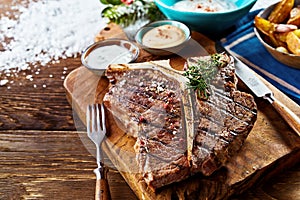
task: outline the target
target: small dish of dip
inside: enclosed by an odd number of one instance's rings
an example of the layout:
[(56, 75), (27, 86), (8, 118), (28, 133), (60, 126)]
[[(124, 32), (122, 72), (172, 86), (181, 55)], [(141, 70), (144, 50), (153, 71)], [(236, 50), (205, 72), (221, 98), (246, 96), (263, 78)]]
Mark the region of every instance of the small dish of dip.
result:
[(125, 64), (133, 62), (136, 60), (139, 54), (139, 49), (136, 45), (129, 41), (121, 39), (108, 39), (101, 41), (97, 42), (91, 45), (84, 50), (81, 56), (81, 60), (82, 64), (90, 70), (97, 72), (102, 72), (111, 64)]
[(157, 21), (146, 25), (137, 31), (135, 38), (136, 42), (141, 46), (141, 48), (147, 51), (152, 54), (157, 55), (163, 56), (173, 54), (179, 52), (189, 40), (191, 37), (191, 33), (189, 27), (182, 23), (177, 21), (171, 20), (160, 20), (162, 21)]

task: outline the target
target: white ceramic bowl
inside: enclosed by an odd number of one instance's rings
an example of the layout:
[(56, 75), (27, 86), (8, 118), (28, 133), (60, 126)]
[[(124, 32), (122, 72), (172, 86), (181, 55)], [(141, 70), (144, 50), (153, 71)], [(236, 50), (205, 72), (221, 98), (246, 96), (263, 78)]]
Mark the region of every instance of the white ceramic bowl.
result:
[[(109, 39), (97, 42), (91, 45), (84, 50), (81, 56), (81, 61), (84, 66), (90, 70), (96, 72), (103, 72), (107, 68), (109, 64), (126, 64), (132, 62), (136, 60), (139, 54), (139, 48), (133, 43), (127, 40), (121, 39)], [(101, 47), (102, 49), (104, 51), (101, 51)]]

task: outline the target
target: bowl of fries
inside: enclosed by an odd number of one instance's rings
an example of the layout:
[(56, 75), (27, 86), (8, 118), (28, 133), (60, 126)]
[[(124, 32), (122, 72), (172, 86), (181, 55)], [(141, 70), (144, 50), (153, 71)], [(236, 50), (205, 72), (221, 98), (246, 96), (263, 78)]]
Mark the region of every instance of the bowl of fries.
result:
[(255, 26), (254, 31), (256, 35), (259, 40), (271, 55), (277, 60), (282, 63), (291, 67), (300, 68), (300, 0), (281, 0), (281, 1), (272, 5), (265, 9), (261, 12), (255, 17), (254, 22)]

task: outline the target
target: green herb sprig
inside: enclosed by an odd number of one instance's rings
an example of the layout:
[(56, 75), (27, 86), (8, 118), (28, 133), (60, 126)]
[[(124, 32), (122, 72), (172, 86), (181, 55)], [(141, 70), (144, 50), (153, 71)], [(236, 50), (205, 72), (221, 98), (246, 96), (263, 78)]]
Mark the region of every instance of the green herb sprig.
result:
[(153, 1), (149, 0), (135, 0), (128, 4), (124, 3), (119, 0), (100, 0), (102, 4), (105, 4), (106, 6), (102, 12), (102, 17), (107, 18), (109, 22), (113, 22), (120, 25), (124, 27), (126, 27), (135, 22), (139, 19), (148, 19), (149, 21), (153, 21), (165, 18), (161, 12), (159, 10)]
[(188, 85), (188, 87), (193, 89), (197, 92), (197, 97), (201, 99), (208, 99), (210, 92), (209, 92), (211, 80), (215, 78), (217, 74), (220, 67), (224, 66), (225, 62), (222, 58), (222, 54), (212, 54), (209, 59), (199, 59), (197, 63), (195, 65), (189, 66), (188, 67), (188, 68), (183, 75), (189, 80)]

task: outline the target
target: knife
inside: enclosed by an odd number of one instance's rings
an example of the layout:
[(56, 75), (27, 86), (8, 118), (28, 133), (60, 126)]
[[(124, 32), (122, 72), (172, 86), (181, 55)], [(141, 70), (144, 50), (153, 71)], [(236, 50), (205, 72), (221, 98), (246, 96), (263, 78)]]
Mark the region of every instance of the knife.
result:
[(262, 98), (267, 100), (289, 125), (296, 133), (299, 137), (300, 135), (300, 118), (293, 112), (281, 102), (277, 99), (274, 96), (273, 92), (256, 76), (250, 68), (236, 57), (234, 53), (227, 49), (222, 46), (217, 41), (216, 43), (216, 47), (217, 51), (221, 49), (234, 58), (235, 66), (235, 72), (236, 74), (241, 80), (257, 97)]

